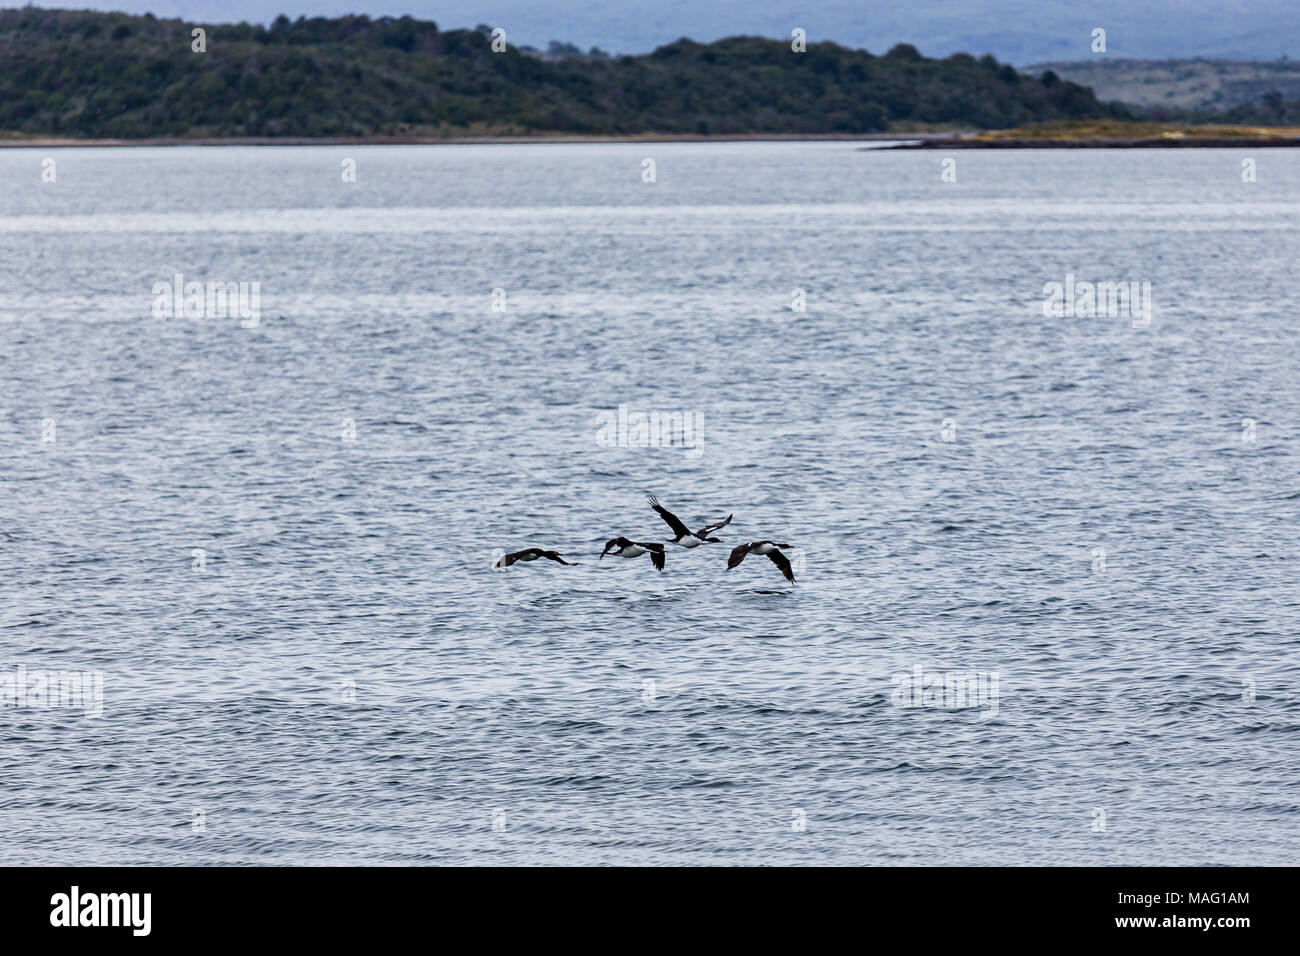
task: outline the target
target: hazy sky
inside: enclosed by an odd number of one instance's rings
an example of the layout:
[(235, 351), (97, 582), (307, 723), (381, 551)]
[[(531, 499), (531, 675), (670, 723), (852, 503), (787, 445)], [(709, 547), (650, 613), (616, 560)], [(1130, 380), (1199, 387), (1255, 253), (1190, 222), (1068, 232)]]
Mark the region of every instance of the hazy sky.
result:
[(900, 40), (916, 44), (925, 55), (940, 56), (959, 51), (989, 53), (1022, 66), (1044, 59), (1087, 59), (1096, 55), (1089, 48), (1094, 27), (1107, 30), (1107, 56), (1149, 57), (1196, 56), (1275, 59), (1284, 53), (1300, 57), (1300, 7), (1295, 0), (1010, 0), (886, 0), (614, 0), (288, 0), (41, 0), (37, 6), (119, 10), (209, 22), (268, 22), (281, 12), (293, 17), (366, 13), (372, 16), (407, 14), (436, 21), (441, 28), (471, 27), (481, 22), (505, 28), (509, 42), (544, 47), (552, 39), (619, 52), (643, 52), (682, 36), (705, 41), (738, 34), (787, 37), (795, 26), (805, 29), (811, 40), (825, 39), (879, 53)]

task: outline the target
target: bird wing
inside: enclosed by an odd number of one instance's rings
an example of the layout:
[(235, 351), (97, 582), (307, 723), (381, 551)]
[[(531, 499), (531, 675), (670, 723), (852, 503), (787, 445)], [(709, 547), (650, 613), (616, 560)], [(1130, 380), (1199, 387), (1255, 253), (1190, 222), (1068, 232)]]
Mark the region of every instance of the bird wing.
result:
[(618, 539), (616, 538), (607, 541), (601, 554), (601, 558), (611, 551), (616, 549)]
[(777, 566), (788, 581), (794, 583), (795, 580), (790, 561), (781, 551), (774, 549), (768, 553), (769, 559)]
[(518, 560), (519, 552), (505, 555), (495, 564), (495, 567), (500, 568), (509, 567)]
[(728, 515), (728, 517), (723, 521), (707, 525), (696, 533), (696, 537), (703, 539), (713, 532), (721, 529), (731, 522), (733, 515)]
[(741, 544), (732, 550), (729, 557), (727, 567), (729, 570), (739, 565), (744, 559), (750, 548), (750, 544)]
[(545, 555), (552, 560), (564, 565), (568, 566), (572, 566), (576, 564), (576, 562), (568, 562), (563, 560), (557, 553), (555, 556)]
[(684, 525), (680, 519), (659, 504), (657, 498), (652, 495), (647, 498), (654, 510), (661, 516), (678, 537), (691, 535), (690, 530)]
[(665, 562), (665, 552), (662, 547), (658, 550), (649, 551), (651, 560), (656, 569), (661, 572), (664, 570)]

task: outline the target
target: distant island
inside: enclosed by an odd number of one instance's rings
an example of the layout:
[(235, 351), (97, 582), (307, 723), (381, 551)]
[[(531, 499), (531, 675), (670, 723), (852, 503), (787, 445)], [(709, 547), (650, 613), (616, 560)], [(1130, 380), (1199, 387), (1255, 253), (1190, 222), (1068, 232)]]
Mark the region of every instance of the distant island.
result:
[(282, 15), (269, 26), (188, 23), (145, 16), (29, 8), (0, 10), (0, 139), (221, 140), (233, 139), (418, 141), (478, 137), (647, 137), (850, 136), (944, 130), (991, 130), (1052, 121), (1125, 119), (1126, 107), (1100, 102), (1090, 89), (1047, 72), (1036, 78), (986, 55), (929, 59), (904, 43), (880, 55), (819, 42), (795, 53), (791, 42), (741, 36), (703, 45), (685, 38), (644, 55), (614, 57), (553, 44), (547, 54), (503, 44), (490, 27), (447, 31), (420, 19), (355, 16), (290, 20)]

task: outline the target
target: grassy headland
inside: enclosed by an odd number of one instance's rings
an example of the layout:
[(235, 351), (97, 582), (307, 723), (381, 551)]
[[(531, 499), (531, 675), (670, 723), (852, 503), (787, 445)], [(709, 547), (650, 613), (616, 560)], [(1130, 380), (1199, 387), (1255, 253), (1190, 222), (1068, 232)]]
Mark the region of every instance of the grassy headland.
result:
[(1019, 148), (1090, 147), (1123, 148), (1243, 146), (1300, 146), (1300, 127), (1258, 126), (1235, 124), (1197, 124), (1108, 119), (1060, 121), (1030, 124), (1009, 129), (984, 131), (974, 135), (910, 144), (906, 148)]

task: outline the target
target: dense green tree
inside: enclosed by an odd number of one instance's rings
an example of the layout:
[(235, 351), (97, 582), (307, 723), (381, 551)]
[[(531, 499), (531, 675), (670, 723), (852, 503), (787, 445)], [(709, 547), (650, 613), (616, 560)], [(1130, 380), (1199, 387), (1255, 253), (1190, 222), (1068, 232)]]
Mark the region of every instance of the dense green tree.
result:
[[(491, 51), (491, 27), (441, 32), (435, 23), (405, 17), (276, 18), (271, 25), (207, 25), (207, 52), (191, 52), (191, 23), (122, 14), (26, 8), (0, 10), (0, 131), (90, 137), (353, 136), (568, 133), (607, 134), (855, 134), (887, 130), (901, 123), (1001, 128), (1055, 119), (1123, 117), (1123, 107), (1100, 104), (1090, 90), (1048, 74), (1036, 80), (986, 55), (927, 59), (911, 44), (898, 44), (884, 56), (819, 42), (796, 54), (788, 42), (739, 36), (704, 45), (684, 38), (642, 56), (610, 57), (556, 42), (546, 55)], [(1258, 109), (1270, 116), (1288, 116), (1288, 106), (1269, 102)]]

